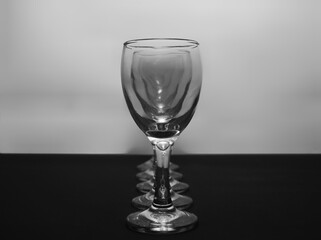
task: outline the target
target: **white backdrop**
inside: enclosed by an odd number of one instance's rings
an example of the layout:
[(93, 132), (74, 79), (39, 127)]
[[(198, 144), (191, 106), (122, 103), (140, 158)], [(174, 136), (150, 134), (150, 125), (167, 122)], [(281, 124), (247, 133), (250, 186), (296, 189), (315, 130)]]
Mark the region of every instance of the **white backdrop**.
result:
[(176, 143), (174, 153), (321, 153), (321, 19), (320, 14), (321, 2), (317, 0), (172, 0), (19, 0), (0, 0), (0, 153), (151, 153), (151, 147), (146, 138), (134, 123), (125, 104), (120, 83), (120, 61), (123, 42), (133, 38), (156, 37), (168, 37), (191, 38), (200, 42), (203, 65), (203, 86), (198, 107), (194, 118)]

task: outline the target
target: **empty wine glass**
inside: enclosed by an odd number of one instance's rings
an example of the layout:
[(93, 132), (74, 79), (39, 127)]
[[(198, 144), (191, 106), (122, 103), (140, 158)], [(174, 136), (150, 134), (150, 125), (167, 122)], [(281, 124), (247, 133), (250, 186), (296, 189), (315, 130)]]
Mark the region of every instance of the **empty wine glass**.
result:
[(145, 39), (131, 40), (124, 43), (121, 68), (122, 85), (125, 99), (131, 115), (138, 126), (150, 141), (153, 147), (156, 166), (155, 173), (153, 202), (148, 209), (132, 213), (127, 216), (127, 225), (134, 231), (149, 233), (175, 233), (185, 231), (193, 228), (198, 220), (197, 216), (186, 211), (180, 210), (172, 204), (169, 168), (172, 148), (175, 142), (192, 118), (199, 98), (202, 79), (201, 63), (198, 42), (186, 39), (164, 38), (154, 38), (152, 39)]

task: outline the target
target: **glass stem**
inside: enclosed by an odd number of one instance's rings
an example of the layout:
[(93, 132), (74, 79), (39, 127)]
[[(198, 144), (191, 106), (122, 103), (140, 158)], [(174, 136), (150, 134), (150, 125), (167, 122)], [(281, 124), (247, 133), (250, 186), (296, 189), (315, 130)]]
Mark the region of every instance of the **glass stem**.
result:
[(169, 173), (169, 169), (170, 159), (173, 143), (169, 141), (160, 141), (153, 144), (155, 161), (155, 165), (154, 188), (153, 186), (154, 192), (154, 198), (152, 208), (172, 208), (173, 204), (171, 198), (171, 188), (169, 180), (170, 178)]

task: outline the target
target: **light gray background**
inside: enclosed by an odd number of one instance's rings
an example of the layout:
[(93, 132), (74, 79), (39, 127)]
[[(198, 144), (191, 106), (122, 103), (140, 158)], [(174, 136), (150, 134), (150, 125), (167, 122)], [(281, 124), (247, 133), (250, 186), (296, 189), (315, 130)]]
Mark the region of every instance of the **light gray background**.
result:
[(133, 121), (124, 102), (120, 81), (120, 61), (123, 42), (133, 38), (156, 37), (169, 37), (192, 38), (200, 42), (203, 65), (203, 86), (198, 107), (194, 118), (176, 143), (174, 153), (321, 153), (321, 46), (321, 19), (320, 15), (321, 1), (315, 0), (174, 0), (37, 0), (0, 0), (0, 153), (151, 153), (151, 147), (146, 138)]

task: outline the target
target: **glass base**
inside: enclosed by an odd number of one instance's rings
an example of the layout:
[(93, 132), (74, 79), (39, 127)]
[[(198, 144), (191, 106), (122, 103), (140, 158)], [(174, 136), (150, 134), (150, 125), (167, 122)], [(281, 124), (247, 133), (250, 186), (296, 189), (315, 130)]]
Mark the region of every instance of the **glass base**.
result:
[[(177, 193), (181, 193), (185, 192), (189, 189), (189, 185), (187, 183), (181, 182), (175, 179), (171, 178), (170, 181), (170, 185), (172, 190)], [(143, 193), (146, 193), (150, 192), (153, 188), (154, 183), (153, 179), (151, 180), (145, 181), (137, 184), (136, 186), (137, 190)]]
[(171, 209), (162, 210), (151, 207), (149, 209), (139, 212), (132, 213), (127, 216), (127, 224), (130, 229), (139, 232), (143, 233), (160, 234), (169, 234), (178, 233), (190, 230), (194, 228), (197, 224), (198, 220), (197, 216), (191, 213), (184, 211), (179, 210), (174, 207)]
[[(154, 198), (154, 191), (152, 191), (140, 196), (138, 196), (132, 199), (132, 205), (138, 209), (143, 210), (148, 208), (152, 205)], [(181, 210), (185, 209), (190, 208), (193, 202), (192, 198), (184, 195), (179, 194), (173, 191), (171, 191), (171, 197), (174, 207)]]
[[(147, 170), (146, 170), (142, 172), (136, 174), (136, 178), (137, 177), (139, 181), (147, 181), (153, 179), (154, 175), (154, 171), (149, 169)], [(182, 173), (177, 172), (170, 170), (169, 172), (171, 177), (177, 180), (178, 180), (182, 179), (183, 175)]]
[[(146, 161), (141, 164), (138, 165), (137, 168), (139, 171), (144, 171), (150, 169), (154, 168), (153, 167), (154, 159), (152, 156), (150, 159)], [(169, 168), (174, 171), (179, 169), (179, 166), (177, 164), (170, 162)]]

